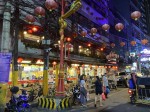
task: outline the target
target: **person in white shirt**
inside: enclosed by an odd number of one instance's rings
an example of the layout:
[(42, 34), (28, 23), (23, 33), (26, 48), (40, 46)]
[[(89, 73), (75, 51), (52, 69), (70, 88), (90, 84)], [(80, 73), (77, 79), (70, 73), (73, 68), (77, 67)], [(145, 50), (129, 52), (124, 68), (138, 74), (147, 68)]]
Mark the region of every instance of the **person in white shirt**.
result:
[(105, 73), (102, 79), (103, 83), (103, 90), (106, 97), (107, 98), (106, 88), (109, 88), (108, 83), (107, 74)]
[(86, 103), (87, 99), (86, 101), (87, 96), (87, 92), (85, 79), (85, 75), (82, 75), (80, 78), (80, 101), (82, 105), (82, 106), (86, 107)]

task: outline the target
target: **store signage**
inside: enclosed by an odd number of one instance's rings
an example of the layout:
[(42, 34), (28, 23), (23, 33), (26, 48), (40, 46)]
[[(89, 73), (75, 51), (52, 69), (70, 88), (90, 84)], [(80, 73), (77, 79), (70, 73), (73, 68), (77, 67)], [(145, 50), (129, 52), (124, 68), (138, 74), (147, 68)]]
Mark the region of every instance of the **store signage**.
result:
[(144, 57), (146, 58), (141, 58), (142, 63), (143, 62), (148, 61), (150, 61), (150, 57)]
[(143, 54), (150, 54), (150, 50), (144, 49), (144, 50), (140, 52)]
[(12, 55), (11, 53), (0, 53), (0, 82), (8, 82), (9, 80), (10, 66)]

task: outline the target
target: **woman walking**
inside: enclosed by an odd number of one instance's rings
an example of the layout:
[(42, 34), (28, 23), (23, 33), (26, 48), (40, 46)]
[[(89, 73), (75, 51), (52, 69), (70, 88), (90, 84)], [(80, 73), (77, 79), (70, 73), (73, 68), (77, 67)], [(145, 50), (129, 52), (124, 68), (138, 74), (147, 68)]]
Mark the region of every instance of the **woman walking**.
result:
[(95, 98), (95, 108), (97, 105), (96, 106), (97, 102), (97, 98), (99, 95), (100, 105), (100, 106), (104, 106), (102, 104), (102, 92), (103, 94), (102, 88), (102, 84), (99, 77), (97, 76), (96, 75), (95, 88), (95, 95), (96, 93)]
[(86, 101), (87, 95), (86, 84), (85, 79), (86, 79), (85, 75), (82, 75), (80, 78), (80, 99), (82, 106), (86, 107), (86, 103), (87, 99)]

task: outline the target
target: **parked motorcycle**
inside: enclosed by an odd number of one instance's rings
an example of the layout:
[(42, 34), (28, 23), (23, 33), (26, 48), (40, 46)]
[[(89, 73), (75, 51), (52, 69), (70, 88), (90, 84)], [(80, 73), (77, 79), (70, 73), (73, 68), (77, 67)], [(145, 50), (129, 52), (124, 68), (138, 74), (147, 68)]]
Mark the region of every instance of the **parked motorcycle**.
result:
[(10, 101), (7, 103), (6, 102), (7, 110), (9, 112), (31, 112), (30, 104), (28, 102), (28, 96), (26, 90), (23, 90), (22, 88), (21, 92), (22, 90), (22, 94), (21, 95), (17, 95), (18, 91), (19, 91), (19, 87), (14, 86), (14, 88), (13, 86), (10, 90), (12, 94)]
[(73, 104), (76, 105), (80, 103), (80, 89), (78, 85), (76, 85), (73, 89)]

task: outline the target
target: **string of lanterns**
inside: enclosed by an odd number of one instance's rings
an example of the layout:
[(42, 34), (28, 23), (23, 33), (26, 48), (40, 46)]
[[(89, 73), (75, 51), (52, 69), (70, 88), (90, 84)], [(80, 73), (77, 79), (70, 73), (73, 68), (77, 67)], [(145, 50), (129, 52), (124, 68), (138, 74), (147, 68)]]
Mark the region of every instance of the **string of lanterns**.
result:
[[(56, 0), (46, 0), (45, 2), (45, 6), (47, 10), (51, 11), (57, 8), (58, 6), (58, 4), (54, 1)], [(45, 9), (43, 7), (39, 6), (35, 8), (34, 13), (34, 14), (40, 18), (45, 16)], [(36, 20), (34, 16), (29, 14), (28, 15), (27, 14), (25, 18), (26, 22), (28, 22), (30, 24), (34, 23)]]

